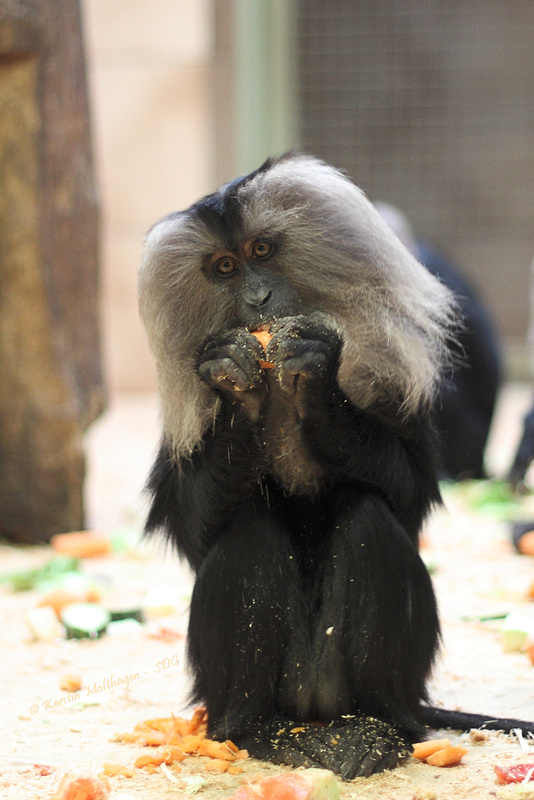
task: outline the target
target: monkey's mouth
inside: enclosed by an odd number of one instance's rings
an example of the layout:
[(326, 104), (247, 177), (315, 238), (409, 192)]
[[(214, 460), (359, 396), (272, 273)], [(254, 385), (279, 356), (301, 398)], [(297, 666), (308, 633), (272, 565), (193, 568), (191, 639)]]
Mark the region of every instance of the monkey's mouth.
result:
[(269, 331), (270, 328), (272, 324), (272, 322), (267, 322), (265, 323), (264, 323), (248, 327), (251, 332), (256, 331)]

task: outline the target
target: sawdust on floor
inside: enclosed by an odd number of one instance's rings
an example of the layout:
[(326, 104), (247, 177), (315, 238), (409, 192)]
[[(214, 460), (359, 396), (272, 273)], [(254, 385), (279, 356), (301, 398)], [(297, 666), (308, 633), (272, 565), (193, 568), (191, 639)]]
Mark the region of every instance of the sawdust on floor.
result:
[[(142, 544), (105, 558), (87, 560), (82, 567), (98, 582), (108, 603), (141, 605), (150, 587), (169, 585), (180, 590), (174, 616), (155, 619), (129, 635), (88, 640), (59, 640), (52, 643), (32, 642), (24, 617), (41, 599), (36, 591), (13, 594), (1, 586), (2, 625), (1, 666), (3, 693), (0, 721), (0, 796), (16, 800), (52, 797), (63, 773), (99, 772), (105, 760), (132, 766), (141, 748), (114, 741), (114, 736), (149, 718), (188, 713), (188, 681), (184, 650), (191, 576), (174, 554), (156, 543)], [(495, 513), (473, 509), (468, 493), (446, 490), (446, 506), (432, 517), (426, 529), (424, 556), (435, 568), (433, 575), (443, 624), (443, 649), (430, 686), (433, 700), (447, 707), (534, 720), (534, 668), (524, 653), (503, 653), (499, 621), (480, 622), (465, 618), (497, 615), (516, 610), (534, 613), (525, 593), (534, 579), (534, 559), (517, 555), (510, 546), (508, 522)], [(145, 506), (140, 490), (158, 440), (157, 402), (152, 395), (115, 397), (107, 414), (93, 426), (87, 438), (89, 461), (87, 489), (89, 519), (91, 528), (121, 534), (132, 543), (141, 529)], [(534, 753), (522, 752), (518, 740), (495, 732), (478, 745), (466, 734), (446, 734), (469, 749), (461, 766), (442, 770), (410, 760), (396, 770), (341, 785), (342, 797), (400, 800), (466, 798), (485, 800), (497, 792), (494, 764), (534, 760)], [(189, 758), (173, 781), (164, 771), (149, 775), (137, 769), (133, 778), (111, 778), (111, 800), (121, 793), (146, 800), (186, 796), (194, 791), (201, 800), (232, 796), (243, 779), (282, 772), (283, 768), (250, 759), (243, 763), (243, 774), (214, 776), (205, 771), (203, 759)], [(503, 393), (488, 455), (489, 467), (498, 475), (504, 474), (519, 435), (522, 415), (532, 399), (529, 387), (510, 384)], [(2, 544), (0, 573), (41, 565), (51, 556), (47, 547), (21, 549)], [(59, 690), (60, 678), (67, 673), (80, 673), (84, 685), (76, 698)], [(517, 515), (534, 515), (533, 497), (526, 497), (517, 504)], [(52, 767), (49, 775), (40, 775), (34, 764)], [(161, 638), (161, 626), (172, 632), (167, 639)], [(199, 784), (192, 784), (190, 776), (198, 776)]]

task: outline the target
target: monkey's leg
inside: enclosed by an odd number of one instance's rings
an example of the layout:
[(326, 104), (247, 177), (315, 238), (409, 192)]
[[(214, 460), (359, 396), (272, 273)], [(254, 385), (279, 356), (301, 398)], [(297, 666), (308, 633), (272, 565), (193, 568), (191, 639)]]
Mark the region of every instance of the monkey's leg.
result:
[(207, 704), (209, 733), (216, 738), (236, 738), (249, 724), (260, 716), (269, 716), (275, 713), (278, 691), (289, 641), (299, 627), (295, 619), (299, 609), (298, 586), (298, 568), (288, 539), (277, 522), (263, 509), (255, 508), (251, 500), (241, 512), (237, 512), (229, 529), (215, 542), (199, 569), (192, 597), (189, 628), (189, 657), (194, 675), (194, 698)]
[(526, 415), (523, 422), (523, 432), (508, 478), (513, 487), (516, 488), (524, 479), (528, 469), (531, 463), (534, 459), (534, 406)]
[[(256, 756), (293, 764), (321, 764), (347, 779), (394, 767), (407, 755), (411, 743), (425, 735), (419, 712), (421, 701), (426, 697), (425, 683), (437, 645), (439, 629), (433, 592), (427, 572), (414, 546), (381, 499), (371, 494), (341, 508), (324, 555), (324, 568), (318, 576), (313, 607), (318, 609), (314, 618), (309, 667), (306, 678), (311, 695), (310, 712), (306, 718), (330, 721), (326, 726), (298, 722), (298, 681), (303, 675), (295, 671), (293, 704), (296, 713), (290, 714), (289, 686), (283, 687), (288, 715), (296, 722), (287, 723), (283, 720), (261, 721), (239, 743)], [(286, 673), (290, 674), (299, 655), (292, 647)]]

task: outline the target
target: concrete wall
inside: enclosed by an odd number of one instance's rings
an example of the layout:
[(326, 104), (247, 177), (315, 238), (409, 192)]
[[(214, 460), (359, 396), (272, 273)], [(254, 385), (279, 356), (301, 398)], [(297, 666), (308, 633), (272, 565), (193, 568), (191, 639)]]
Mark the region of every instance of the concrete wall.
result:
[(154, 387), (154, 374), (151, 357), (137, 313), (136, 286), (139, 255), (144, 233), (160, 216), (188, 205), (214, 186), (213, 127), (210, 112), (210, 95), (212, 74), (213, 32), (211, 0), (84, 0), (83, 6), (96, 164), (101, 196), (102, 215), (103, 324), (107, 378), (111, 389), (141, 389)]

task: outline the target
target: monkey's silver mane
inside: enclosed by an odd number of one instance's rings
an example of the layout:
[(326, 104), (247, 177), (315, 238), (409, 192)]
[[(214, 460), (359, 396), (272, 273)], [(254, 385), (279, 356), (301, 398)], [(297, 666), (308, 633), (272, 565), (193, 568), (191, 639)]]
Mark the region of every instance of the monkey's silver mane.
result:
[[(243, 238), (277, 235), (282, 243), (276, 263), (308, 307), (323, 312), (340, 333), (343, 343), (338, 379), (340, 387), (355, 405), (365, 410), (392, 405), (405, 415), (415, 414), (432, 401), (444, 371), (450, 364), (448, 341), (455, 324), (456, 309), (453, 294), (409, 253), (361, 191), (339, 171), (310, 156), (285, 156), (241, 183), (235, 190), (243, 225)], [(141, 313), (156, 362), (164, 431), (180, 456), (189, 456), (215, 419), (219, 402), (215, 394), (200, 381), (195, 362), (206, 338), (236, 326), (231, 298), (207, 278), (202, 268), (206, 255), (224, 246), (220, 235), (192, 208), (165, 218), (148, 231), (140, 269), (139, 290)], [(220, 188), (221, 197), (228, 187)]]

